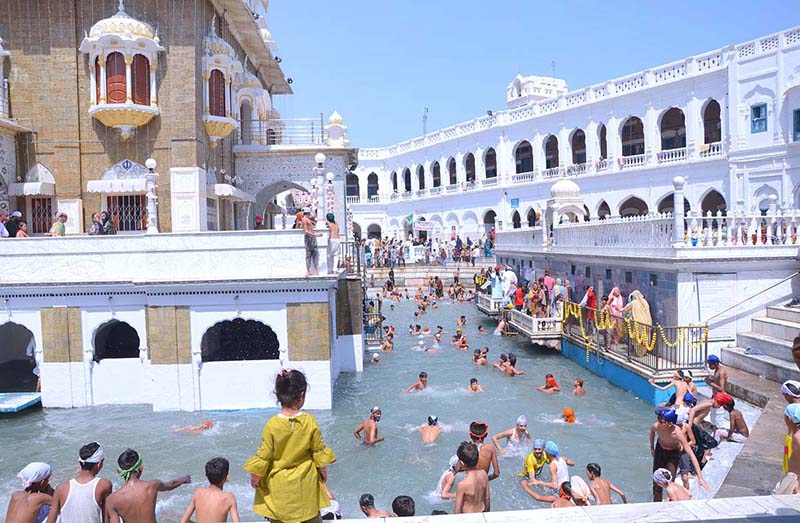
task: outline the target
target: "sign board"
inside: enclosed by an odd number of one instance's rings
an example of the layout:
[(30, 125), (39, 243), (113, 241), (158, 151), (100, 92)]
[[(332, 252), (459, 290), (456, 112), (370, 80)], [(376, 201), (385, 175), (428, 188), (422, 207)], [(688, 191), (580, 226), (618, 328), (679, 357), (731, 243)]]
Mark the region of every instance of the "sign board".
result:
[(514, 209), (519, 208), (519, 198), (514, 198), (510, 200), (510, 202), (511, 208)]

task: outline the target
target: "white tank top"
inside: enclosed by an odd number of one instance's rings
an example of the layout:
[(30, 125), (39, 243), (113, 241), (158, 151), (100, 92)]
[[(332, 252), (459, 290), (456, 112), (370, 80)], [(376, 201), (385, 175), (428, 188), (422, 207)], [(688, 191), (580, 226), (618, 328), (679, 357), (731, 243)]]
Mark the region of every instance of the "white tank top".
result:
[(80, 484), (74, 479), (70, 480), (70, 487), (68, 496), (66, 501), (60, 512), (60, 523), (102, 523), (101, 510), (96, 501), (95, 489), (100, 479), (96, 477), (86, 484)]
[(570, 481), (568, 466), (563, 458), (559, 457), (556, 462), (557, 466), (557, 480), (558, 482), (557, 489), (562, 483)]

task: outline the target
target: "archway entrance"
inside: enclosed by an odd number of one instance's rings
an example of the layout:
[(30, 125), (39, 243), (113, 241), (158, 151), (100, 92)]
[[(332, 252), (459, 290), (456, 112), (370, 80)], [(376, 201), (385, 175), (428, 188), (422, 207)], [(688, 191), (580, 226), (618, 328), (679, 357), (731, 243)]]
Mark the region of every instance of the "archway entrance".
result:
[(33, 334), (25, 327), (16, 323), (8, 322), (0, 326), (0, 392), (35, 392), (38, 378), (34, 373), (35, 365), (34, 355), (35, 341)]
[(256, 320), (246, 320), (242, 318), (236, 318), (232, 320), (225, 320), (217, 323), (208, 329), (204, 334), (201, 341), (201, 354), (203, 362), (255, 360), (273, 360), (279, 358), (279, 342), (276, 334), (268, 325)]
[(140, 353), (140, 339), (136, 330), (127, 323), (116, 320), (112, 320), (99, 327), (95, 333), (94, 340), (94, 361), (99, 362), (104, 359), (115, 359), (138, 358)]
[(376, 239), (381, 240), (382, 234), (381, 227), (377, 224), (372, 224), (368, 226), (367, 233), (367, 238), (372, 239)]
[(484, 225), (484, 230), (488, 239), (491, 229), (495, 226), (496, 214), (494, 210), (488, 210), (484, 215), (483, 221)]
[(358, 241), (362, 238), (362, 233), (360, 225), (354, 222), (353, 225), (353, 234), (354, 240)]
[(643, 216), (649, 213), (647, 204), (642, 200), (636, 197), (631, 197), (620, 204), (619, 213), (620, 217), (637, 216)]

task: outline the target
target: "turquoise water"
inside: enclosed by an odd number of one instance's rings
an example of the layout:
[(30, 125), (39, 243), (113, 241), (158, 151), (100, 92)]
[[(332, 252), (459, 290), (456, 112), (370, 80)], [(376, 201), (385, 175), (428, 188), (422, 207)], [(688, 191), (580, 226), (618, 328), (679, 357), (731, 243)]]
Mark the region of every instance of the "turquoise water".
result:
[[(423, 515), (436, 508), (452, 512), (452, 503), (435, 503), (429, 496), (459, 443), (468, 438), (468, 424), (475, 419), (488, 422), (490, 435), (512, 427), (517, 416), (526, 414), (532, 436), (555, 440), (561, 448), (562, 454), (577, 461), (570, 473), (585, 476), (585, 465), (594, 460), (603, 467), (603, 475), (627, 492), (629, 501), (649, 501), (651, 488), (648, 431), (653, 419), (652, 407), (548, 349), (534, 347), (520, 336), (501, 338), (492, 335), (495, 323), (468, 304), (444, 305), (415, 321), (434, 330), (437, 323), (445, 327), (444, 350), (438, 354), (411, 351), (417, 340), (407, 334), (414, 307), (413, 302), (403, 302), (385, 316), (398, 328), (394, 353), (382, 354), (381, 365), (371, 365), (366, 357), (364, 373), (341, 375), (336, 385), (333, 411), (315, 413), (327, 442), (337, 454), (338, 462), (330, 467), (329, 486), (342, 505), (346, 517), (360, 517), (357, 498), (366, 491), (374, 494), (378, 507), (389, 508), (393, 498), (403, 493), (414, 497), (418, 514)], [(102, 476), (111, 478), (118, 489), (122, 482), (114, 474), (116, 457), (128, 446), (139, 451), (144, 458), (145, 478), (169, 479), (191, 473), (197, 482), (204, 482), (203, 467), (208, 458), (223, 456), (232, 462), (229, 489), (236, 494), (243, 518), (252, 518), (252, 488), (240, 464), (257, 450), (263, 424), (275, 411), (199, 412), (154, 413), (149, 406), (118, 406), (66, 410), (48, 409), (0, 418), (0, 515), (5, 514), (9, 494), (20, 485), (15, 474), (30, 461), (46, 461), (54, 467), (54, 485), (72, 476), (79, 446), (96, 439), (106, 447), (107, 460)], [(524, 493), (517, 479), (524, 455), (500, 456), (501, 477), (491, 483), (493, 511), (541, 507)], [(501, 352), (513, 351), (518, 357), (517, 367), (528, 374), (508, 379), (491, 367), (477, 368), (471, 364), (471, 352), (456, 351), (448, 342), (462, 313), (469, 319), (465, 329), (472, 349), (490, 346), (490, 359), (496, 362)], [(375, 404), (384, 412), (378, 428), (387, 440), (371, 448), (356, 442), (351, 432)], [(181, 516), (194, 488), (186, 485), (173, 492), (161, 494), (158, 509), (159, 521), (175, 521)], [(417, 427), (425, 422), (428, 415), (438, 415), (444, 430), (435, 445), (422, 445)], [(217, 426), (205, 433), (173, 433), (173, 428), (200, 423), (205, 419), (215, 420)], [(552, 396), (535, 391), (550, 371), (565, 392)], [(403, 394), (422, 369), (429, 373), (429, 389), (420, 393)], [(573, 378), (584, 377), (587, 396), (580, 398), (570, 395)], [(477, 377), (487, 392), (470, 396), (465, 390), (471, 377)], [(578, 422), (570, 426), (559, 421), (563, 407), (573, 407)], [(488, 332), (477, 335), (477, 323), (483, 324)]]

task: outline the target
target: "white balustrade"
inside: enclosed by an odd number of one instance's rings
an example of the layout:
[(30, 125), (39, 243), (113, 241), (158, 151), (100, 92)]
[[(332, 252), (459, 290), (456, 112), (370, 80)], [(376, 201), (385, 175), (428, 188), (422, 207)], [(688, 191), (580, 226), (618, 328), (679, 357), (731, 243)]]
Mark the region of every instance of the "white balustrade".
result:
[(522, 250), (529, 251), (532, 249), (540, 249), (542, 245), (542, 230), (540, 225), (533, 227), (529, 227), (496, 232), (496, 245), (506, 251), (517, 251)]
[(586, 163), (580, 163), (574, 164), (568, 166), (566, 171), (568, 176), (576, 176), (584, 174), (587, 172), (588, 168)]
[(621, 157), (620, 162), (620, 168), (631, 168), (640, 167), (645, 165), (645, 154), (639, 154), (641, 155), (625, 156)]
[(401, 192), (400, 198), (403, 199), (410, 199), (412, 193), (411, 191), (407, 191), (402, 193)]
[(557, 316), (545, 318), (535, 317), (531, 317), (523, 312), (513, 309), (509, 311), (509, 321), (510, 325), (530, 336), (535, 336), (538, 334), (546, 334), (548, 333), (557, 334), (561, 333), (562, 318)]
[(477, 303), (478, 307), (487, 312), (498, 312), (502, 307), (503, 299), (495, 299), (491, 298), (491, 295), (482, 293), (477, 293)]
[(427, 195), (428, 191), (427, 189), (422, 189), (415, 191), (415, 193), (414, 194), (419, 197), (423, 197), (423, 196)]
[(480, 180), (480, 185), (483, 186), (490, 186), (497, 185), (498, 183), (498, 179), (497, 177), (493, 177), (491, 178), (487, 178)]
[(798, 210), (789, 210), (785, 212), (778, 210), (775, 214), (763, 216), (759, 213), (732, 213), (724, 216), (720, 210), (715, 215), (708, 211), (706, 215), (691, 214), (687, 221), (687, 228), (685, 240), (685, 245), (692, 248), (713, 247), (760, 247), (797, 245), (798, 221)]
[(512, 175), (512, 182), (516, 183), (525, 182), (536, 181), (536, 173), (532, 171), (528, 172), (519, 173)]
[(457, 183), (455, 184), (451, 184), (446, 186), (445, 188), (445, 192), (448, 193), (456, 192), (460, 189), (461, 185)]
[(715, 142), (708, 144), (704, 144), (700, 146), (699, 151), (700, 157), (704, 159), (709, 158), (716, 158), (722, 156), (722, 146), (721, 142)]
[(389, 198), (391, 200), (389, 201), (394, 201), (398, 199), (399, 197), (398, 193), (395, 192), (391, 194)]
[(682, 162), (686, 161), (687, 155), (687, 150), (684, 146), (684, 148), (680, 148), (661, 151), (657, 153), (658, 163), (663, 164)]
[(553, 239), (555, 247), (639, 247), (666, 248), (671, 246), (673, 222), (671, 213), (657, 213), (643, 216), (614, 217), (586, 222), (567, 223), (556, 225), (553, 230)]
[(550, 179), (559, 177), (562, 175), (562, 171), (561, 167), (555, 167), (547, 169), (542, 171), (542, 177), (545, 179)]
[(607, 159), (602, 159), (595, 162), (595, 171), (598, 172), (604, 172), (608, 170), (609, 170), (610, 165), (610, 161)]
[(442, 187), (440, 186), (436, 186), (438, 187), (432, 187), (429, 192), (430, 192), (431, 195), (436, 195), (441, 193), (442, 191)]
[(349, 204), (356, 204), (360, 203), (360, 197), (358, 196), (346, 196), (346, 202)]
[(369, 196), (368, 201), (370, 203), (380, 203), (381, 199), (380, 195), (371, 195), (373, 196)]

